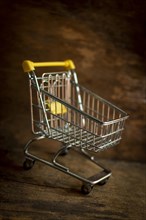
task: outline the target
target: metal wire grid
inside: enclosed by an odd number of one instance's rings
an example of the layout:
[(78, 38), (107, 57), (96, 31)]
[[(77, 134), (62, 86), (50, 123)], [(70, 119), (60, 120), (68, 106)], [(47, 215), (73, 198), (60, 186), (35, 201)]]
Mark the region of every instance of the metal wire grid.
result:
[[(122, 132), (124, 128), (124, 123), (126, 118), (126, 113), (120, 109), (88, 90), (75, 83), (74, 83), (71, 72), (67, 71), (68, 72), (50, 73), (46, 73), (41, 76), (43, 77), (36, 77), (39, 83), (40, 91), (36, 91), (36, 87), (34, 83), (32, 83), (32, 79), (30, 79), (31, 100), (32, 124), (32, 129), (35, 133), (40, 132), (49, 137), (70, 145), (74, 146), (88, 149), (96, 152), (118, 144), (121, 139)], [(65, 107), (66, 111), (65, 113), (61, 112), (60, 114), (53, 114), (48, 107), (48, 103), (52, 103), (52, 102), (56, 103), (55, 109), (57, 112), (57, 102), (61, 103), (62, 107)], [(41, 93), (49, 126), (49, 129), (45, 120), (44, 113), (40, 100), (39, 92)]]

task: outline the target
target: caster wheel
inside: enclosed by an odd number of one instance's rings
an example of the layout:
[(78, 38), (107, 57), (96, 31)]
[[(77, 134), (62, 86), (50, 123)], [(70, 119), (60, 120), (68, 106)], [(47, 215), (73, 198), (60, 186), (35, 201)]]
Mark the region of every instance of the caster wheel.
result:
[(102, 182), (96, 183), (100, 186), (102, 186), (106, 184), (109, 178), (107, 178), (101, 181)]
[(67, 155), (69, 150), (67, 148), (63, 148), (60, 154), (62, 156), (63, 156)]
[(88, 194), (92, 191), (93, 187), (92, 185), (88, 184), (83, 184), (81, 188), (81, 191), (82, 193), (87, 195)]
[(35, 162), (35, 160), (26, 159), (23, 164), (23, 168), (26, 170), (28, 170), (32, 168)]

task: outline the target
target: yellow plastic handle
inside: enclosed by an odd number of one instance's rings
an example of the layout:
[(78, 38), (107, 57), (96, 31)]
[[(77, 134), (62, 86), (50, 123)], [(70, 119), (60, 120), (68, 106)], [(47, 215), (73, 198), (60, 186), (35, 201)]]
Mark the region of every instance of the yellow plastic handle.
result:
[(68, 60), (60, 62), (33, 62), (29, 60), (24, 60), (22, 64), (24, 72), (30, 72), (36, 69), (34, 68), (37, 67), (63, 67), (67, 69), (67, 70), (71, 69), (71, 70), (75, 69), (75, 66), (72, 60)]

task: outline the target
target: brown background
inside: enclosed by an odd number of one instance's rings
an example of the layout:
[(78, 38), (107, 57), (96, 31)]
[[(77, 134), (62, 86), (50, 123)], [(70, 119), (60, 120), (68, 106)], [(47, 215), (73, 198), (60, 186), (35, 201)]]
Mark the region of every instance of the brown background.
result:
[(24, 74), (21, 65), (23, 60), (28, 59), (35, 61), (51, 61), (71, 59), (75, 62), (76, 68), (78, 74), (79, 82), (86, 87), (117, 105), (127, 112), (130, 116), (126, 123), (126, 127), (121, 144), (117, 147), (103, 152), (98, 155), (99, 157), (113, 159), (144, 162), (146, 150), (145, 145), (145, 70), (146, 47), (145, 10), (145, 0), (139, 0), (119, 1), (114, 0), (94, 1), (49, 1), (45, 0), (37, 1), (9, 1), (5, 0), (0, 2), (0, 24), (1, 30), (0, 39), (1, 61), (0, 70), (1, 108), (0, 106), (1, 152), (7, 152), (7, 157), (9, 157), (9, 151), (15, 148), (23, 149), (24, 145), (31, 136), (30, 127), (30, 113), (29, 104), (28, 81), (27, 75)]
[[(145, 157), (146, 153), (145, 142), (146, 131), (145, 126), (146, 119), (145, 114), (145, 85), (146, 31), (145, 0), (77, 0), (64, 0), (60, 1), (38, 0), (0, 0), (0, 87), (1, 91), (0, 114), (0, 220), (68, 220), (86, 220), (146, 220), (146, 170)], [(26, 59), (34, 61), (51, 61), (72, 59), (75, 63), (80, 83), (125, 110), (130, 116), (127, 122), (122, 142), (117, 146), (96, 155), (103, 164), (112, 171), (112, 175), (105, 186), (96, 186), (88, 196), (81, 195), (80, 189), (82, 182), (49, 167), (37, 161), (31, 170), (25, 172), (22, 166), (24, 159), (23, 148), (27, 141), (32, 137), (31, 133), (28, 78), (23, 72), (21, 63)], [(76, 172), (87, 177), (97, 173), (98, 169), (74, 150), (70, 150), (68, 155), (59, 158), (63, 163)], [(55, 142), (45, 141), (34, 144), (37, 154), (48, 160), (53, 157), (57, 146), (53, 146)]]

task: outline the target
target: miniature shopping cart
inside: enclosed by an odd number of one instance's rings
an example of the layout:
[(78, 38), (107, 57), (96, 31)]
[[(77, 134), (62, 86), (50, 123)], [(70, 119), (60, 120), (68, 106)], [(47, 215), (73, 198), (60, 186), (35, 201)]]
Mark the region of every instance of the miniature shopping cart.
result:
[[(27, 170), (33, 167), (35, 161), (39, 161), (43, 163), (59, 170), (75, 178), (79, 179), (82, 183), (81, 191), (85, 194), (89, 194), (95, 184), (101, 185), (105, 184), (108, 179), (111, 175), (111, 171), (98, 163), (96, 158), (90, 152), (98, 152), (119, 144), (124, 127), (124, 123), (128, 116), (126, 113), (114, 105), (93, 93), (87, 89), (79, 85), (74, 63), (70, 60), (67, 60), (63, 62), (45, 62), (39, 63), (26, 60), (23, 63), (24, 72), (27, 72), (29, 76), (31, 113), (31, 118), (32, 132), (36, 135), (25, 146), (24, 150), (25, 156), (25, 160), (23, 166)], [(59, 156), (69, 152), (71, 148), (84, 155), (89, 160), (102, 169), (101, 171), (88, 178), (82, 176), (72, 171), (57, 160)], [(59, 148), (51, 161), (45, 160), (29, 152), (29, 148), (33, 142), (45, 138), (56, 140), (62, 143), (63, 147)], [(40, 76), (35, 72), (35, 67), (62, 67), (63, 71), (44, 73)]]

